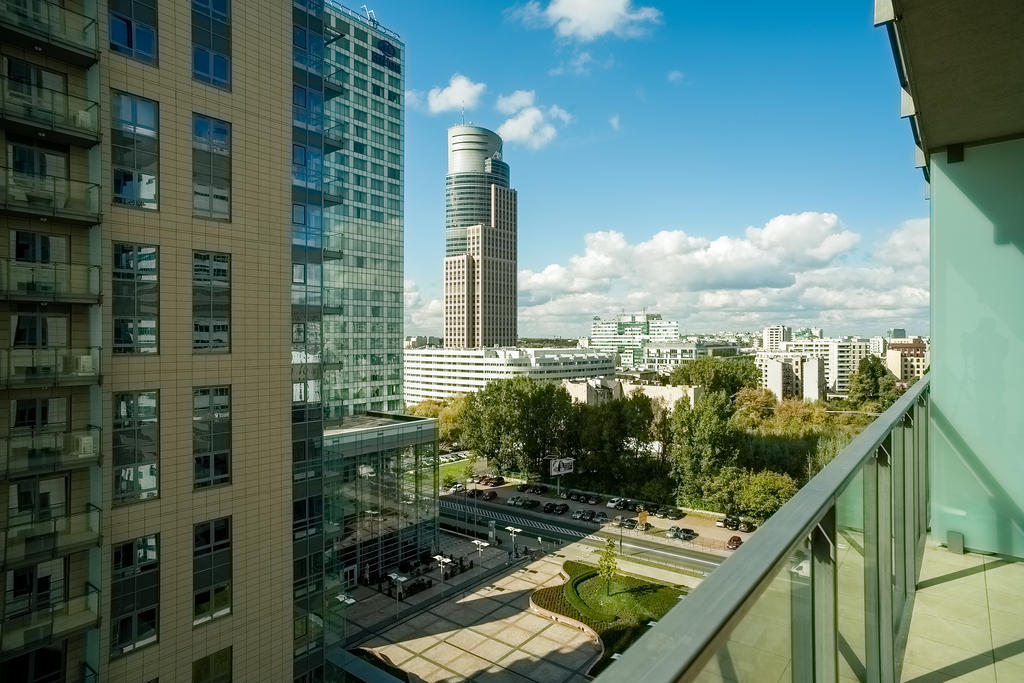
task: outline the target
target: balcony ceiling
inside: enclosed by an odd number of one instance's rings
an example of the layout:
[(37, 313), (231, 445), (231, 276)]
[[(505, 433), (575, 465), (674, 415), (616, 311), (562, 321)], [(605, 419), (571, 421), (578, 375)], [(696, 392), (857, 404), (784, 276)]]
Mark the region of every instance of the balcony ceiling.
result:
[(930, 151), (950, 145), (1024, 135), (1024, 0), (893, 0), (897, 19), (896, 28), (924, 143)]

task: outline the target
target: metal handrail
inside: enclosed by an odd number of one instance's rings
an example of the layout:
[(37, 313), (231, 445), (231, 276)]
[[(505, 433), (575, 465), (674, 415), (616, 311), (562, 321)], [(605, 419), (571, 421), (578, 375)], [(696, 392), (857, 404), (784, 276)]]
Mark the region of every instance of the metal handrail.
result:
[[(0, 109), (7, 115), (20, 116), (51, 129), (61, 127), (98, 136), (99, 128), (99, 105), (95, 101), (36, 85), (28, 84), (0, 75)], [(16, 84), (30, 90), (28, 94), (20, 92), (11, 85)]]
[(930, 386), (927, 374), (865, 429), (778, 511), (731, 557), (721, 565), (685, 600), (662, 618), (596, 680), (602, 681), (637, 680), (652, 682), (680, 680), (693, 667), (700, 663), (702, 656), (733, 623), (752, 606), (796, 548), (820, 522), (842, 493)]
[(27, 29), (45, 36), (49, 41), (57, 40), (92, 51), (97, 51), (97, 24), (95, 19), (52, 2), (37, 0), (33, 3), (16, 3), (11, 0), (2, 0), (0, 4), (0, 20), (18, 27)]

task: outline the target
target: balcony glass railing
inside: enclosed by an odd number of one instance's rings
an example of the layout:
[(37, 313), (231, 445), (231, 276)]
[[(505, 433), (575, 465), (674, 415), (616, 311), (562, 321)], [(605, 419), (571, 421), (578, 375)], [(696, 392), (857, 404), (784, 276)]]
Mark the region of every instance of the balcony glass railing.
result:
[(74, 348), (60, 347), (62, 348), (11, 348), (0, 350), (0, 386), (9, 387), (43, 385), (65, 385), (91, 383), (99, 379), (100, 351), (98, 347)]
[(80, 135), (95, 136), (99, 134), (99, 108), (98, 103), (61, 92), (23, 83), (0, 75), (0, 110), (5, 116), (27, 120), (40, 127), (49, 130), (66, 130)]
[(8, 511), (5, 529), (0, 530), (4, 554), (2, 558), (4, 564), (19, 562), (27, 559), (65, 554), (76, 548), (88, 547), (99, 543), (101, 528), (101, 509), (93, 504), (88, 504), (83, 512), (70, 513), (64, 505), (46, 509), (22, 512), (17, 510)]
[(899, 680), (909, 609), (919, 572), (928, 520), (928, 441), (929, 382), (926, 376), (870, 425), (821, 472), (806, 485), (694, 591), (647, 632), (596, 680), (603, 682), (630, 680), (658, 683), (673, 681), (774, 681)]
[(0, 650), (7, 652), (21, 650), (41, 641), (54, 640), (66, 637), (77, 631), (98, 626), (99, 616), (99, 588), (87, 582), (83, 588), (75, 591), (67, 599), (58, 599), (44, 605), (37, 605), (35, 609), (12, 618), (5, 617), (0, 626)]
[(89, 429), (68, 431), (60, 430), (31, 430), (23, 433), (13, 430), (7, 438), (0, 440), (0, 477), (9, 478), (35, 473), (74, 469), (98, 464), (100, 457), (100, 430), (94, 427)]
[(0, 0), (0, 23), (20, 31), (44, 38), (50, 42), (67, 45), (78, 49), (94, 52), (98, 49), (96, 21), (89, 17), (46, 0)]
[(60, 177), (27, 173), (7, 168), (0, 168), (0, 209), (4, 209), (58, 217), (98, 220), (99, 210), (99, 185)]
[(37, 263), (7, 259), (0, 259), (0, 293), (13, 298), (25, 298), (35, 300), (81, 299), (91, 301), (98, 301), (100, 296), (100, 266), (71, 263)]

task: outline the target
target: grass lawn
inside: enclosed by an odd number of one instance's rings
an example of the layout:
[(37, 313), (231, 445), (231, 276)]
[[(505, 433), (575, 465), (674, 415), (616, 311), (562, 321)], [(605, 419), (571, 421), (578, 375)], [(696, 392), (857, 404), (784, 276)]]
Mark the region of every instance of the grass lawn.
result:
[(596, 573), (596, 567), (568, 560), (563, 567), (570, 578), (564, 585), (537, 590), (533, 596), (535, 602), (546, 609), (566, 615), (591, 627), (600, 635), (605, 647), (605, 655), (591, 671), (592, 675), (600, 672), (610, 661), (611, 654), (624, 651), (648, 629), (647, 622), (659, 619), (678, 603), (678, 596), (687, 593), (685, 588), (668, 586), (629, 576), (618, 575), (609, 586)]

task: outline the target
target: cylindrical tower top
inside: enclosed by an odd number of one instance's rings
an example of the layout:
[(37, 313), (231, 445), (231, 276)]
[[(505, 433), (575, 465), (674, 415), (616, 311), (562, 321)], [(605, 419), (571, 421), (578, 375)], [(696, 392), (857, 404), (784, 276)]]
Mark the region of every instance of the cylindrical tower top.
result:
[(448, 128), (448, 173), (480, 173), (485, 172), (485, 160), (492, 158), (501, 159), (502, 141), (499, 135), (487, 129), (478, 126), (466, 125), (459, 125)]

